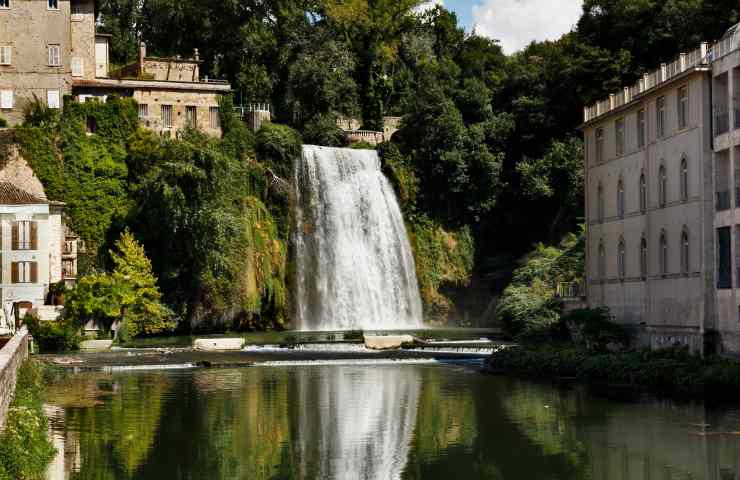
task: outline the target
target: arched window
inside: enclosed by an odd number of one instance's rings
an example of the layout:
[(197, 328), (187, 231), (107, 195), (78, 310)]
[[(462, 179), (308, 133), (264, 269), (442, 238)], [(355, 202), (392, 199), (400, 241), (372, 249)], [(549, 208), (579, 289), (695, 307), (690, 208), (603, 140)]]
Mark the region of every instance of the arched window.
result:
[(599, 183), (598, 187), (597, 196), (597, 216), (599, 222), (603, 222), (605, 215), (604, 195), (604, 191), (603, 184)]
[(659, 203), (661, 207), (665, 207), (667, 200), (667, 180), (666, 169), (664, 165), (661, 165), (659, 169)]
[(641, 173), (640, 180), (639, 189), (640, 211), (644, 214), (647, 210), (647, 188), (646, 179), (644, 173)]
[(625, 245), (624, 238), (620, 237), (618, 245), (618, 253), (617, 260), (618, 274), (620, 279), (624, 279), (626, 275), (626, 260)]
[(620, 218), (624, 218), (625, 208), (625, 204), (624, 183), (621, 177), (618, 182), (617, 191), (617, 211)]
[(668, 273), (668, 250), (667, 237), (665, 231), (662, 231), (660, 237), (659, 245), (660, 265), (660, 272), (663, 276)]
[(682, 273), (689, 273), (690, 265), (690, 260), (689, 253), (690, 253), (689, 246), (689, 234), (688, 229), (684, 226), (681, 237), (681, 269)]
[(647, 241), (644, 234), (641, 239), (640, 250), (640, 270), (641, 278), (646, 279), (648, 270), (648, 250)]
[(605, 278), (606, 271), (605, 254), (605, 250), (603, 240), (599, 241), (598, 254), (598, 278), (603, 281)]
[(682, 201), (686, 201), (688, 198), (688, 164), (687, 160), (684, 156), (681, 161), (681, 176), (680, 180), (681, 190), (681, 197)]

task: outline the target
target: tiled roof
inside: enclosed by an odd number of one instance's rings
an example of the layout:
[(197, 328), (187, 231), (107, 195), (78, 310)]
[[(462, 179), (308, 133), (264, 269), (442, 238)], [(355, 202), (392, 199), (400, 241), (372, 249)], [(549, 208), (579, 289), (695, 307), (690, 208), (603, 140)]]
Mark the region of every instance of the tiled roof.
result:
[(9, 182), (0, 182), (0, 205), (19, 205), (42, 204), (46, 204), (48, 202), (20, 188)]

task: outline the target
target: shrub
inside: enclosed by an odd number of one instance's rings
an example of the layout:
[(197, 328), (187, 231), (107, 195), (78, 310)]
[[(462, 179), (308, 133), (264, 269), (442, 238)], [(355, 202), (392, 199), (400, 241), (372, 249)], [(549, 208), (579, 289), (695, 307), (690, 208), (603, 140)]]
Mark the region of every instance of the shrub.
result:
[(35, 360), (26, 360), (19, 369), (14, 395), (8, 410), (5, 428), (0, 436), (0, 480), (25, 480), (45, 478), (46, 468), (55, 455), (55, 449), (48, 437), (48, 421), (42, 410), (43, 392), (43, 367)]
[(6, 120), (2, 117), (0, 117), (0, 128), (4, 128), (8, 126), (8, 124)]
[(54, 321), (40, 321), (37, 316), (30, 315), (26, 315), (24, 322), (37, 345), (42, 352), (54, 352), (76, 350), (78, 349), (81, 341), (81, 328), (70, 321), (66, 319)]
[(316, 145), (334, 147), (346, 147), (349, 143), (345, 132), (337, 126), (336, 119), (333, 115), (321, 115), (308, 122), (304, 127), (303, 132), (304, 143)]
[(292, 178), (293, 161), (301, 155), (302, 141), (301, 137), (298, 132), (284, 125), (280, 125), (266, 122), (261, 127), (256, 136), (256, 152), (259, 160), (264, 163), (273, 170), (275, 174), (282, 178)]
[(587, 348), (604, 351), (610, 346), (623, 346), (627, 344), (628, 340), (628, 335), (626, 331), (623, 327), (612, 322), (608, 308), (596, 308), (592, 309), (581, 309), (572, 311), (562, 317), (561, 322), (566, 327), (570, 334), (571, 338), (575, 343), (585, 345)]

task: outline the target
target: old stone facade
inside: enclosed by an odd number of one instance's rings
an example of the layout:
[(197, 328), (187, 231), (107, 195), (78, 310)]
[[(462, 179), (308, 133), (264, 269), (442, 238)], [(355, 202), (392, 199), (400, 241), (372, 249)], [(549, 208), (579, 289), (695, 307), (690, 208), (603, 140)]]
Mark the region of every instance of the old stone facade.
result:
[(52, 108), (60, 108), (65, 95), (72, 95), (77, 101), (104, 100), (110, 95), (133, 97), (140, 102), (140, 116), (143, 125), (163, 135), (174, 136), (187, 127), (195, 127), (214, 135), (220, 134), (218, 111), (218, 97), (231, 91), (227, 82), (200, 79), (200, 61), (196, 50), (192, 58), (155, 58), (146, 56), (146, 47), (142, 45), (138, 60), (114, 72), (109, 68), (109, 35), (96, 33), (94, 0), (8, 0), (8, 8), (0, 8), (0, 114), (12, 126), (22, 122), (24, 108), (35, 96), (44, 104)]
[(732, 30), (718, 44), (705, 44), (646, 75), (635, 85), (585, 109), (584, 133), (586, 160), (586, 216), (587, 220), (586, 291), (589, 306), (608, 306), (617, 321), (632, 328), (641, 343), (657, 347), (683, 344), (694, 350), (740, 353), (740, 297), (737, 293), (740, 261), (740, 217), (735, 210), (740, 203), (740, 168), (733, 162), (740, 148), (740, 109), (735, 99), (740, 91), (740, 36)]

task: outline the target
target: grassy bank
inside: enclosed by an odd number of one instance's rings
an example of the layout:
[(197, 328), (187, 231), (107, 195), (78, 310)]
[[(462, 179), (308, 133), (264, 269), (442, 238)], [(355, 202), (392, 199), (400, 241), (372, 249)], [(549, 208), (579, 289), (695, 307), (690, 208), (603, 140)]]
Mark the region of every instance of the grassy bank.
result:
[(56, 454), (48, 436), (48, 421), (43, 412), (43, 365), (33, 360), (26, 360), (19, 370), (15, 392), (8, 411), (5, 428), (0, 437), (0, 480), (40, 480), (45, 478), (46, 468)]
[(492, 372), (543, 378), (573, 379), (587, 383), (604, 383), (646, 388), (658, 391), (692, 394), (715, 393), (729, 393), (740, 394), (740, 364), (721, 357), (701, 357), (689, 354), (685, 348), (672, 348), (653, 351), (645, 349), (614, 353), (594, 351), (580, 346), (566, 345), (550, 346), (517, 346), (494, 353), (489, 360), (488, 369)]

